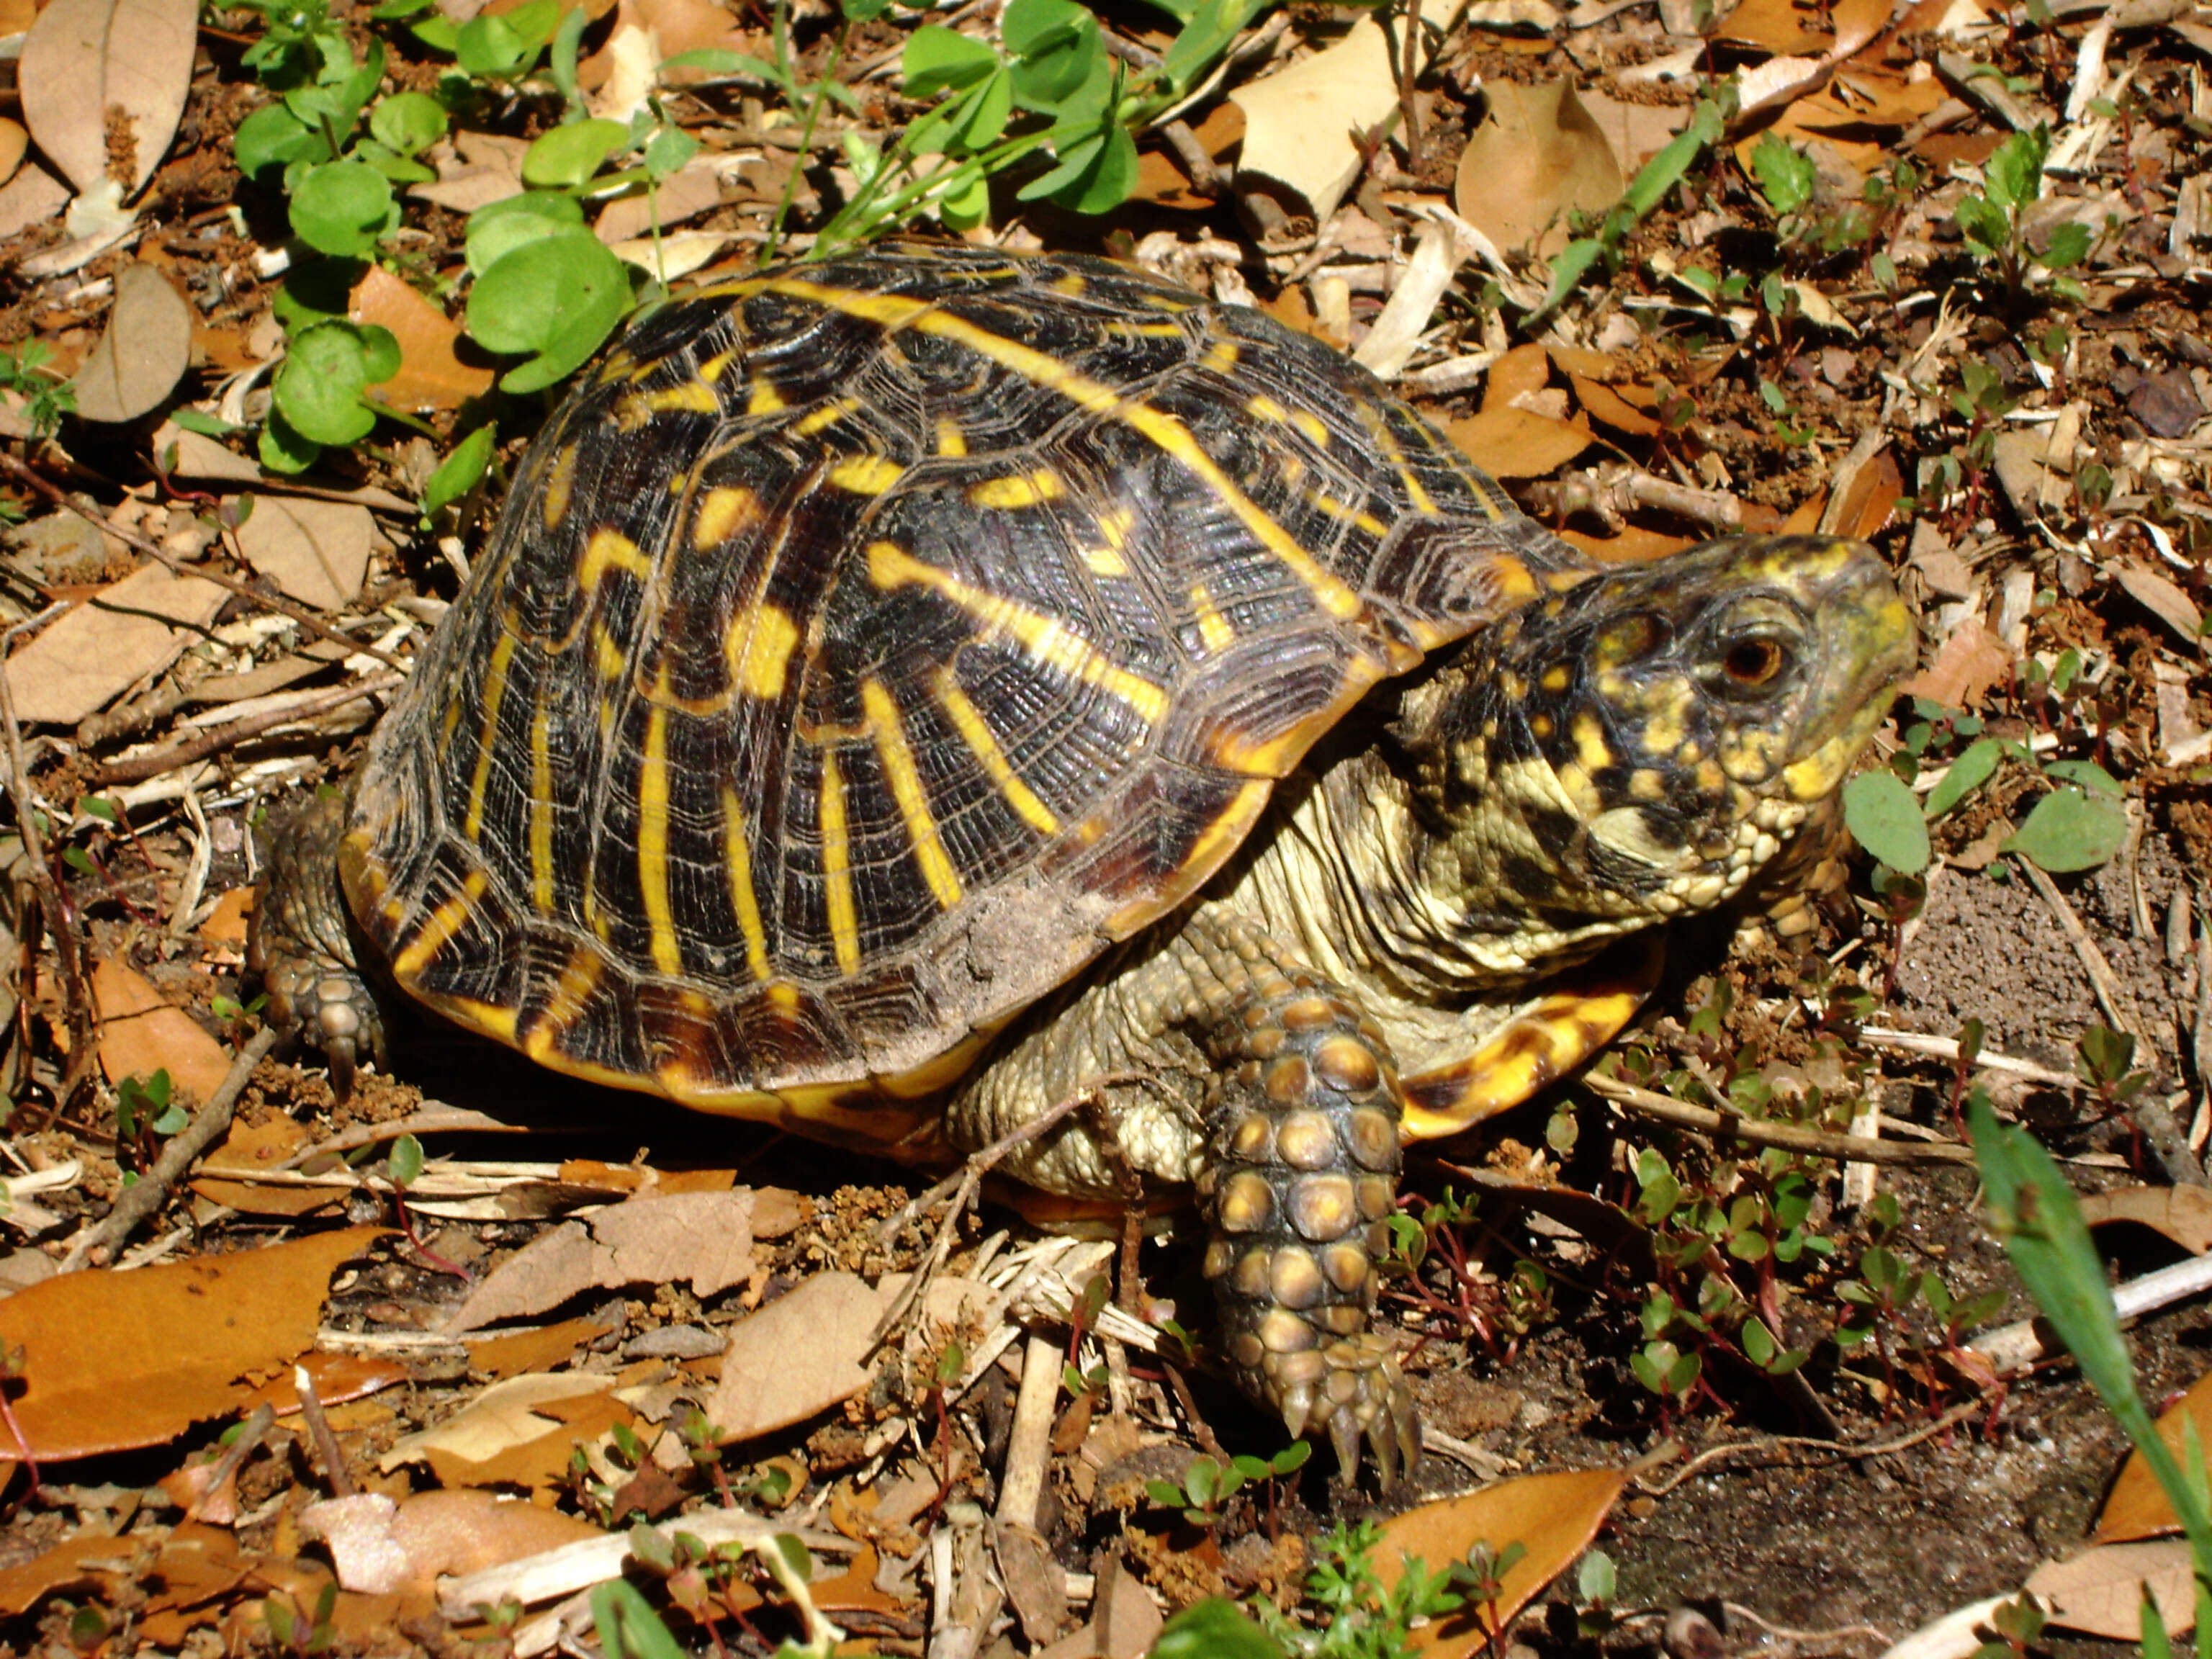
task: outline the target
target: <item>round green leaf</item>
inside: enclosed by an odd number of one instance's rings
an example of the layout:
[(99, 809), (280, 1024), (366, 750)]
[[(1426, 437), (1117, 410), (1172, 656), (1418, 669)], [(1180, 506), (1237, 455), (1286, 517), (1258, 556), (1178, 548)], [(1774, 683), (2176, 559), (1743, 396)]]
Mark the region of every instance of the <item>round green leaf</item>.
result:
[(1944, 815), (1990, 777), (2007, 750), (2004, 740), (1985, 738), (1976, 740), (1954, 759), (1929, 795), (1924, 809), (1925, 817), (1931, 821)]
[(574, 198), (552, 192), (532, 191), (487, 204), (472, 213), (466, 226), (466, 262), (471, 273), (480, 278), (504, 255), (530, 241), (580, 230), (585, 222), (582, 208)]
[(445, 135), (448, 123), (446, 110), (435, 99), (422, 92), (409, 91), (397, 93), (379, 101), (371, 112), (368, 126), (377, 140), (400, 155), (411, 155)]
[(1923, 811), (1909, 788), (1891, 772), (1879, 769), (1856, 775), (1844, 785), (1842, 796), (1845, 822), (1851, 834), (1868, 852), (1891, 868), (1912, 875), (1927, 869), (1930, 858), (1930, 848)]
[(388, 380), (398, 373), (402, 361), (401, 347), (395, 335), (382, 325), (372, 324), (354, 325), (362, 349), (367, 383), (373, 386)]
[(2113, 857), (2125, 842), (2129, 829), (2123, 803), (2109, 797), (2087, 795), (2070, 784), (2042, 796), (2014, 834), (2002, 843), (2001, 850), (2019, 854), (2045, 871), (2056, 873), (2075, 872), (2098, 867)]
[(318, 324), (293, 341), (272, 381), (272, 398), (276, 409), (299, 434), (318, 444), (344, 446), (358, 441), (374, 428), (375, 416), (360, 399), (369, 381), (369, 350), (359, 329), (345, 322)]
[(471, 335), (492, 350), (536, 355), (501, 379), (501, 388), (516, 392), (538, 390), (553, 384), (582, 365), (606, 338), (632, 304), (627, 269), (611, 252), (588, 234), (571, 234), (532, 240), (502, 255), (481, 277), (470, 294), (466, 314)]
[(317, 251), (342, 257), (360, 257), (370, 252), (380, 235), (398, 220), (390, 180), (362, 161), (341, 161), (311, 168), (301, 180), (290, 202), (289, 216), (293, 231)]
[(987, 222), (989, 216), (990, 204), (988, 181), (979, 170), (963, 184), (946, 191), (938, 201), (938, 215), (946, 229), (962, 233)]
[(915, 30), (902, 52), (902, 64), (906, 96), (921, 99), (947, 89), (966, 88), (980, 82), (1000, 66), (1000, 58), (991, 47), (941, 25), (929, 24)]
[(1011, 0), (1000, 29), (1007, 51), (1018, 58), (1013, 72), (1015, 96), (1024, 108), (1051, 112), (1085, 84), (1102, 51), (1097, 21), (1090, 11), (1066, 0)]
[(533, 143), (522, 161), (520, 173), (525, 183), (543, 189), (575, 189), (589, 180), (609, 155), (628, 143), (629, 131), (623, 124), (605, 118), (593, 118), (553, 129)]
[(282, 409), (272, 404), (267, 421), (258, 437), (257, 445), (260, 463), (271, 472), (291, 475), (305, 471), (319, 456), (321, 446), (299, 434), (284, 418)]
[(274, 104), (256, 111), (237, 126), (234, 139), (234, 158), (241, 175), (261, 184), (273, 183), (272, 176), (296, 160), (325, 160), (329, 149), (320, 133), (303, 125), (283, 104)]

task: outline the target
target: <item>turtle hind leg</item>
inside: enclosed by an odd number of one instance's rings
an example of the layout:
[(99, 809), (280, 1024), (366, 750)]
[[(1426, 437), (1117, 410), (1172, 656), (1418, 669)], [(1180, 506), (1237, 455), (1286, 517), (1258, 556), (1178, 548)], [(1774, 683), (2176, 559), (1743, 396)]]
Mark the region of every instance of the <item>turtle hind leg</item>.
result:
[(347, 817), (347, 802), (341, 794), (319, 795), (272, 822), (266, 833), (264, 878), (256, 902), (248, 941), (247, 967), (261, 975), (272, 1024), (295, 1030), (325, 1054), (337, 1097), (349, 1096), (360, 1061), (371, 1058), (381, 1067), (387, 1059), (385, 1026), (375, 995), (359, 967), (337, 872), (337, 852)]
[(1216, 1289), (1224, 1350), (1244, 1391), (1279, 1410), (1291, 1433), (1326, 1431), (1346, 1479), (1355, 1474), (1364, 1440), (1385, 1482), (1411, 1469), (1418, 1454), (1417, 1416), (1389, 1334), (1371, 1328), (1401, 1160), (1399, 1084), (1385, 1039), (1353, 1005), (1306, 975), (1260, 975), (1216, 1038), (1224, 1074), (1206, 1118), (1206, 1158), (1197, 1185), (1210, 1236), (1204, 1271)]

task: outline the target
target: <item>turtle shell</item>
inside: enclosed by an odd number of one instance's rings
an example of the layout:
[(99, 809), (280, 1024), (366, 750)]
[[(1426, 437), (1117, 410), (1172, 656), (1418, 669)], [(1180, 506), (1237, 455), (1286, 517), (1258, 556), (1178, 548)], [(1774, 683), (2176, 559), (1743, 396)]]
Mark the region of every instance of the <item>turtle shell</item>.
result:
[(1373, 684), (1588, 566), (1529, 521), (1442, 435), (1344, 357), (1248, 308), (1218, 305), (1097, 260), (909, 245), (708, 285), (640, 320), (553, 418), (527, 458), (493, 539), (374, 740), (355, 793), (340, 870), (356, 920), (407, 993), (558, 1070), (714, 1109), (809, 1124), (942, 1089), (1007, 1019), (1193, 894), (1249, 834), (1277, 780)]

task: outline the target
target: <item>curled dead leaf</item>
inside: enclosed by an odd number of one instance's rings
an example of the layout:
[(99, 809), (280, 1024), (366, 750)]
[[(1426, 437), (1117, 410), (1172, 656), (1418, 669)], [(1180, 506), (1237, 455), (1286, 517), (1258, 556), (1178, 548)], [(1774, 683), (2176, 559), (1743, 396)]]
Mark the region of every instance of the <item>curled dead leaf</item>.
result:
[(1490, 112), (1467, 142), (1455, 184), (1455, 210), (1505, 250), (1533, 245), (1542, 257), (1556, 254), (1569, 240), (1568, 216), (1575, 210), (1603, 212), (1620, 197), (1625, 181), (1612, 144), (1565, 81), (1535, 88), (1495, 81), (1487, 87)]
[(80, 192), (88, 192), (110, 175), (123, 183), (126, 197), (135, 196), (150, 179), (173, 137), (189, 91), (197, 38), (198, 9), (194, 0), (52, 0), (28, 30), (17, 72), (25, 121), (39, 144)]

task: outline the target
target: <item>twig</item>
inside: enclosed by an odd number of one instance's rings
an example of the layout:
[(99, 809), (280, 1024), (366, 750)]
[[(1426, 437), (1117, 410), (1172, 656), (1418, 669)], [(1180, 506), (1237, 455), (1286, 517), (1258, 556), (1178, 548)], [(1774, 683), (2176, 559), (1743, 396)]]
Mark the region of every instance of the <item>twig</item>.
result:
[(1896, 1455), (1942, 1433), (1984, 1409), (1983, 1401), (1973, 1400), (1960, 1402), (1931, 1422), (1892, 1441), (1860, 1444), (1838, 1439), (1808, 1437), (1775, 1436), (1713, 1447), (1692, 1458), (1662, 1481), (1637, 1480), (1638, 1489), (1653, 1497), (1664, 1496), (1714, 1464), (1756, 1453), (1771, 1453), (1784, 1449), (1801, 1449), (1836, 1453), (1835, 1462)]
[(212, 756), (271, 729), (333, 709), (362, 698), (396, 689), (405, 681), (395, 674), (348, 687), (335, 688), (327, 694), (285, 708), (269, 711), (217, 727), (199, 736), (143, 755), (126, 757), (102, 765), (95, 781), (101, 787), (140, 781)]
[(274, 1027), (264, 1027), (241, 1048), (224, 1079), (185, 1127), (164, 1149), (153, 1170), (122, 1193), (105, 1218), (85, 1228), (73, 1238), (59, 1267), (64, 1273), (79, 1269), (94, 1251), (112, 1249), (139, 1224), (159, 1211), (179, 1181), (196, 1160), (229, 1129), (239, 1098), (257, 1066), (276, 1044), (279, 1035)]
[(0, 470), (8, 472), (58, 505), (154, 560), (177, 575), (210, 581), (252, 602), (287, 616), (318, 636), (398, 669), (404, 666), (397, 659), (374, 647), (358, 642), (319, 619), (313, 611), (284, 596), (263, 592), (213, 568), (191, 568), (149, 538), (97, 516), (28, 465), (13, 457), (0, 453)]
[(1048, 1462), (1052, 1427), (1061, 1379), (1060, 1348), (1053, 1340), (1030, 1333), (1026, 1339), (1022, 1376), (1016, 1401), (996, 1516), (1000, 1521), (1035, 1528), (1045, 1472)]
[(71, 1043), (69, 1064), (55, 1103), (55, 1111), (66, 1110), (90, 1075), (98, 1054), (99, 1034), (81, 952), (81, 944), (65, 896), (46, 857), (29, 778), (28, 765), (12, 699), (12, 686), (7, 659), (15, 638), (57, 616), (64, 607), (55, 605), (0, 636), (0, 728), (4, 728), (9, 788), (24, 848), (61, 969)]
[[(1956, 1063), (1961, 1055), (1956, 1039), (1920, 1033), (1873, 1027), (1861, 1027), (1858, 1035), (1863, 1041), (1879, 1046)], [(2050, 1087), (2069, 1090), (2082, 1087), (2080, 1078), (2027, 1060), (1984, 1048), (1978, 1053), (1973, 1062), (1975, 1068), (2005, 1073)]]
[(343, 1456), (323, 1409), (307, 1366), (295, 1364), (293, 1373), (295, 1390), (299, 1399), (301, 1414), (335, 1498), (356, 1496), (357, 1489), (346, 1470)]
[(1836, 1159), (1901, 1164), (1973, 1164), (1973, 1153), (1966, 1147), (1947, 1143), (1915, 1146), (1811, 1129), (1708, 1110), (1607, 1076), (1586, 1074), (1583, 1080), (1595, 1092), (1640, 1115), (1708, 1134), (1729, 1136), (1759, 1145), (1772, 1146)]
[[(2112, 1298), (2118, 1316), (2124, 1322), (2212, 1288), (2212, 1255), (2191, 1258), (2114, 1286)], [(1966, 1345), (1971, 1352), (1986, 1359), (1999, 1376), (2023, 1373), (2060, 1346), (2040, 1319), (2019, 1322), (1981, 1334)]]
[[(2157, 1051), (2131, 995), (2119, 983), (2107, 959), (2051, 878), (2030, 860), (2016, 857), (2014, 861), (2059, 921), (2094, 988), (2100, 1005), (2116, 1028), (2134, 1038), (2136, 1062), (2154, 1075), (2160, 1067)], [(2166, 1103), (2146, 1091), (2126, 1107), (2170, 1182), (2177, 1186), (2212, 1187), (2212, 1177), (2190, 1150), (2185, 1135)]]
[(476, 1111), (425, 1100), (420, 1109), (399, 1120), (360, 1125), (313, 1145), (274, 1167), (277, 1172), (295, 1170), (315, 1160), (404, 1136), (449, 1132), (484, 1132), (498, 1133), (528, 1133), (525, 1126), (507, 1123)]

